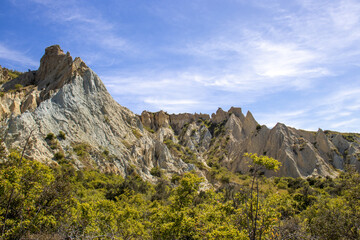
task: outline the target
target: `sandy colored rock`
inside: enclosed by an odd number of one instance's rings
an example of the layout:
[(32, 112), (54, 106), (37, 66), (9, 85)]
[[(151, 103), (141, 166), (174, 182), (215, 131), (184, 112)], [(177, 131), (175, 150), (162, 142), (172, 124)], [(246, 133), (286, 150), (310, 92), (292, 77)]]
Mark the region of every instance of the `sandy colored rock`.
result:
[(220, 108), (216, 111), (216, 113), (211, 114), (211, 118), (212, 122), (217, 123), (215, 124), (220, 123), (225, 121), (229, 118), (230, 114), (231, 113), (226, 112)]
[[(1, 98), (0, 111), (2, 123), (6, 123), (6, 145), (8, 149), (23, 146), (24, 140), (33, 129), (31, 145), (26, 153), (28, 157), (47, 163), (57, 164), (53, 155), (60, 149), (64, 151), (66, 158), (78, 168), (94, 167), (106, 172), (120, 174), (124, 176), (134, 171), (147, 181), (157, 181), (150, 173), (152, 167), (160, 167), (169, 178), (174, 173), (180, 174), (193, 169), (203, 176), (208, 176), (207, 162), (210, 158), (233, 172), (247, 173), (249, 162), (243, 156), (245, 151), (273, 157), (281, 161), (283, 166), (278, 173), (266, 172), (266, 176), (288, 176), (293, 177), (324, 176), (336, 176), (348, 163), (360, 170), (360, 145), (357, 138), (350, 142), (339, 134), (326, 135), (321, 129), (316, 133), (295, 129), (279, 123), (272, 129), (260, 125), (249, 111), (244, 117), (241, 108), (231, 107), (228, 112), (219, 108), (213, 115), (194, 113), (169, 114), (163, 111), (154, 113), (145, 111), (139, 116), (115, 102), (98, 76), (79, 58), (72, 59), (69, 53), (64, 53), (59, 46), (55, 45), (46, 49), (38, 70), (25, 73), (16, 79), (6, 83), (1, 87), (5, 92)], [(58, 149), (52, 149), (44, 138), (49, 132), (57, 135), (61, 131), (65, 132), (66, 140), (57, 139)], [(85, 160), (73, 153), (74, 144), (82, 144), (88, 147), (89, 159)], [(196, 164), (185, 163), (179, 156), (190, 150)], [(184, 153), (174, 154), (164, 142), (170, 139)], [(20, 84), (24, 87), (19, 90), (14, 90), (15, 84)], [(197, 168), (199, 164), (204, 165), (202, 169)], [(109, 155), (104, 157), (104, 151)]]

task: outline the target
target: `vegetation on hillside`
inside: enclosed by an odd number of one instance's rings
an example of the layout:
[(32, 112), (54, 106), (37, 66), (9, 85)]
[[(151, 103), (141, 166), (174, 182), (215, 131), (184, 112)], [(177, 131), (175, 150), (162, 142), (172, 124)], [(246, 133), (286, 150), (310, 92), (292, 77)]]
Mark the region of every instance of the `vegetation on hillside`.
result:
[(5, 70), (7, 73), (8, 78), (7, 81), (2, 81), (1, 80), (0, 85), (5, 83), (5, 82), (9, 81), (18, 77), (22, 74), (24, 73), (18, 71), (4, 68), (2, 69)]
[[(153, 185), (144, 181), (134, 172), (125, 179), (117, 175), (100, 173), (94, 170), (76, 170), (65, 161), (54, 167), (50, 167), (39, 162), (22, 158), (19, 152), (13, 151), (8, 156), (0, 149), (1, 160), (0, 169), (0, 227), (1, 239), (165, 239), (360, 239), (360, 174), (351, 171), (345, 172), (335, 179), (327, 178), (310, 178), (306, 179), (278, 178), (268, 179), (261, 175), (263, 169), (277, 170), (279, 162), (266, 156), (248, 155), (252, 171), (247, 175), (234, 175), (235, 181), (223, 181), (218, 189), (206, 189), (203, 184), (205, 180), (192, 171), (179, 176), (175, 174), (169, 180), (158, 167), (151, 170), (152, 174), (158, 178), (157, 184)], [(84, 149), (78, 147), (79, 153)]]

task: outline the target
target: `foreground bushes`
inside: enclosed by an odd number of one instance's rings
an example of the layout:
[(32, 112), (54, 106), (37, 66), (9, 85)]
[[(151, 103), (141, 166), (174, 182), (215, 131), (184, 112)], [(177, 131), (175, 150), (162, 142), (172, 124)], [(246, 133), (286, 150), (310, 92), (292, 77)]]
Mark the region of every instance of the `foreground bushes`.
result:
[[(307, 180), (286, 178), (268, 179), (258, 177), (258, 187), (252, 191), (248, 183), (252, 178), (239, 178), (239, 183), (223, 182), (220, 190), (206, 189), (203, 184), (204, 180), (193, 173), (187, 173), (182, 176), (174, 176), (171, 182), (161, 174), (154, 174), (160, 178), (155, 186), (143, 181), (135, 172), (125, 179), (119, 176), (91, 171), (77, 171), (65, 163), (55, 168), (51, 168), (38, 162), (20, 158), (18, 153), (12, 152), (5, 163), (0, 164), (0, 223), (1, 239), (41, 238), (58, 239), (69, 237), (75, 239), (255, 239), (359, 239), (360, 219), (360, 175), (353, 172), (344, 173), (337, 179), (314, 178)], [(249, 223), (258, 227), (255, 235), (249, 234)]]

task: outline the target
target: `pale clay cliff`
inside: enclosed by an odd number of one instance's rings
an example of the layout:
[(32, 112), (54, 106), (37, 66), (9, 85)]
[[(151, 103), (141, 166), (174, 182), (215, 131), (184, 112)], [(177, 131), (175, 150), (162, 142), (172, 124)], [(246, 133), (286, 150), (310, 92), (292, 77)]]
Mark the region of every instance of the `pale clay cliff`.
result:
[[(309, 132), (288, 127), (280, 123), (271, 129), (259, 125), (249, 111), (245, 116), (239, 108), (231, 108), (228, 112), (219, 108), (211, 117), (206, 114), (169, 114), (162, 111), (154, 113), (144, 111), (139, 117), (117, 103), (109, 94), (98, 76), (79, 58), (72, 59), (69, 53), (64, 53), (59, 46), (55, 45), (46, 49), (37, 71), (30, 71), (1, 86), (2, 93), (0, 107), (0, 116), (7, 149), (24, 147), (25, 139), (31, 134), (31, 140), (25, 155), (31, 158), (50, 164), (57, 164), (56, 153), (62, 153), (67, 161), (79, 168), (89, 167), (124, 175), (135, 172), (146, 180), (155, 181), (155, 177), (150, 174), (151, 169), (158, 167), (169, 175), (194, 170), (205, 177), (214, 161), (234, 172), (244, 173), (248, 171), (248, 161), (242, 156), (246, 152), (265, 154), (275, 158), (282, 162), (282, 166), (277, 176), (305, 177), (310, 176), (335, 176), (349, 164), (360, 170), (360, 139), (356, 136), (349, 140), (341, 134), (319, 130), (318, 132)], [(50, 142), (44, 138), (50, 133), (58, 134), (61, 130), (65, 133), (66, 139), (57, 138)], [(84, 157), (75, 151), (80, 146), (84, 147), (87, 153)], [(20, 89), (14, 87), (19, 84), (24, 86)], [(267, 176), (275, 174), (268, 171)]]

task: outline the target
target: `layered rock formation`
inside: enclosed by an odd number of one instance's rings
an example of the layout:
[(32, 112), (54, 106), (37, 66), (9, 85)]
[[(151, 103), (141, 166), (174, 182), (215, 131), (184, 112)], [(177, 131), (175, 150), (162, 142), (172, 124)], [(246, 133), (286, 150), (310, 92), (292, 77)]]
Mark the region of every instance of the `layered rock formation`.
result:
[[(13, 99), (7, 104), (2, 100), (2, 105), (12, 105), (16, 102), (16, 108), (13, 112), (10, 106), (10, 114), (2, 121), (6, 123), (6, 135), (5, 142), (8, 149), (22, 147), (25, 143), (25, 139), (31, 134), (31, 143), (26, 154), (30, 157), (51, 164), (56, 164), (57, 156), (63, 154), (66, 160), (80, 168), (85, 167), (94, 167), (105, 171), (117, 173), (124, 175), (135, 171), (144, 178), (151, 180), (150, 170), (155, 166), (166, 169), (167, 173), (179, 173), (194, 168), (190, 165), (185, 163), (180, 159), (176, 159), (172, 156), (164, 143), (152, 138), (148, 132), (144, 130), (140, 119), (132, 112), (116, 103), (107, 91), (104, 85), (96, 74), (82, 62), (80, 58), (73, 60), (69, 53), (64, 54), (59, 46), (51, 46), (45, 50), (45, 54), (41, 60), (39, 70), (24, 75), (5, 84), (2, 88), (6, 95), (6, 99)], [(44, 139), (47, 135), (52, 133), (56, 135), (61, 131), (65, 133), (66, 138)], [(28, 87), (37, 103), (33, 106), (26, 108), (29, 97)], [(16, 84), (21, 84), (25, 87), (17, 92), (12, 91)], [(85, 154), (79, 154), (79, 150), (84, 150)]]
[[(309, 132), (288, 127), (280, 123), (272, 129), (259, 125), (250, 112), (244, 115), (239, 107), (225, 111), (220, 108), (211, 117), (206, 114), (169, 114), (163, 111), (153, 113), (145, 111), (139, 117), (114, 101), (97, 75), (79, 58), (72, 59), (69, 53), (65, 53), (56, 45), (46, 49), (37, 71), (30, 71), (13, 80), (2, 85), (1, 90), (0, 116), (6, 133), (5, 142), (8, 149), (24, 147), (26, 137), (31, 136), (30, 144), (26, 152), (27, 156), (50, 164), (66, 161), (79, 168), (96, 168), (106, 172), (112, 172), (124, 175), (135, 173), (150, 181), (156, 180), (150, 173), (152, 168), (159, 167), (167, 174), (180, 173), (187, 171), (194, 170), (207, 177), (212, 167), (221, 165), (233, 172), (248, 172), (248, 160), (243, 157), (245, 151), (273, 157), (281, 161), (283, 165), (277, 175), (294, 177), (321, 176), (335, 176), (349, 164), (360, 170), (360, 137), (355, 134), (344, 134), (326, 131)], [(268, 171), (267, 176), (274, 174)]]
[[(275, 158), (282, 162), (282, 167), (276, 175), (281, 176), (301, 177), (314, 176), (329, 176), (334, 177), (349, 164), (360, 170), (360, 140), (359, 135), (353, 133), (353, 139), (346, 139), (346, 134), (334, 133), (325, 134), (320, 128), (317, 132), (311, 132), (295, 129), (279, 123), (272, 129), (259, 125), (251, 113), (247, 112), (246, 116), (242, 113), (241, 109), (233, 107), (226, 112), (220, 108), (212, 116), (196, 114), (180, 114), (176, 115), (163, 112), (152, 113), (144, 111), (141, 115), (141, 119), (144, 125), (154, 131), (158, 131), (162, 128), (171, 128), (178, 137), (180, 144), (188, 148), (196, 154), (198, 159), (208, 166), (214, 161), (218, 162), (234, 172), (244, 173), (248, 171), (249, 162), (243, 156), (246, 151)], [(275, 173), (267, 172), (268, 177)]]
[(4, 68), (1, 67), (1, 64), (0, 67), (0, 80), (1, 84), (2, 82), (6, 82), (11, 79), (10, 78), (10, 77), (8, 73), (8, 69)]

